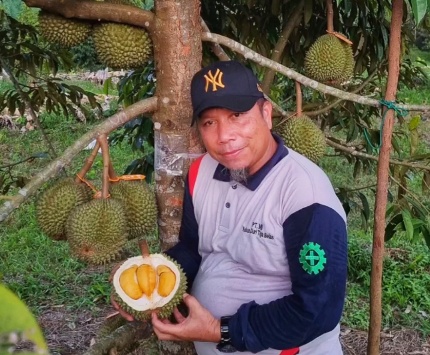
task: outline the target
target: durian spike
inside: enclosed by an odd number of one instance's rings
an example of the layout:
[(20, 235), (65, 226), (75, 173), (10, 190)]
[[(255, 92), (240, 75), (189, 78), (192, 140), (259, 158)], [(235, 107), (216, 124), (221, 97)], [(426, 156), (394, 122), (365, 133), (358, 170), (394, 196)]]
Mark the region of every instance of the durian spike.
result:
[(98, 141), (102, 150), (103, 164), (102, 188), (101, 198), (106, 199), (109, 197), (109, 166), (110, 162), (109, 149), (107, 137), (105, 134), (101, 134), (98, 138)]
[(298, 117), (302, 115), (302, 95), (301, 84), (297, 81), (295, 81), (296, 100), (296, 113), (297, 117)]

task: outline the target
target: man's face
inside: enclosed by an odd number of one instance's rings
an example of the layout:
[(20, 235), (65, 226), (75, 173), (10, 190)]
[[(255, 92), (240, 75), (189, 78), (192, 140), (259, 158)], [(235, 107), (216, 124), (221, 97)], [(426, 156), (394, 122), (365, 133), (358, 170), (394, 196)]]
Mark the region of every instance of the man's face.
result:
[(259, 170), (272, 156), (276, 150), (276, 143), (273, 138), (270, 131), (272, 126), (271, 119), (272, 107), (270, 102), (266, 101), (262, 101), (256, 103), (248, 112), (236, 112), (222, 108), (211, 108), (204, 111), (197, 122), (199, 131), (204, 145), (208, 153), (216, 160), (230, 170), (234, 170), (246, 168), (252, 174)]

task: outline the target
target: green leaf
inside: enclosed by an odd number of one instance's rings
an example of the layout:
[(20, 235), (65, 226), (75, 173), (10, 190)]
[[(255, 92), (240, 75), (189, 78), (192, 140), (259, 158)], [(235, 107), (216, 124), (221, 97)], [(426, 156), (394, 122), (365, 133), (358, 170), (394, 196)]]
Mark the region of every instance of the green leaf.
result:
[(425, 15), (427, 11), (427, 9), (428, 3), (427, 5), (427, 0), (411, 0), (411, 3), (414, 16), (416, 24), (418, 25), (421, 22)]
[(414, 235), (414, 230), (411, 213), (410, 212), (409, 210), (402, 210), (402, 212), (403, 222), (405, 227), (406, 237), (410, 240), (412, 240)]
[(411, 131), (416, 130), (421, 122), (421, 117), (420, 115), (416, 115), (409, 121), (408, 125), (408, 129)]
[(0, 2), (3, 6), (5, 12), (10, 16), (16, 20), (18, 20), (18, 19), (22, 12), (24, 8), (23, 3), (21, 0), (1, 0)]
[(48, 349), (41, 330), (34, 317), (25, 304), (11, 291), (4, 286), (0, 284), (0, 299), (2, 300), (0, 303), (0, 353), (7, 353), (7, 350), (15, 347), (12, 339), (16, 339), (15, 342), (20, 340), (29, 341), (34, 344), (34, 352), (27, 351), (26, 354), (48, 354)]

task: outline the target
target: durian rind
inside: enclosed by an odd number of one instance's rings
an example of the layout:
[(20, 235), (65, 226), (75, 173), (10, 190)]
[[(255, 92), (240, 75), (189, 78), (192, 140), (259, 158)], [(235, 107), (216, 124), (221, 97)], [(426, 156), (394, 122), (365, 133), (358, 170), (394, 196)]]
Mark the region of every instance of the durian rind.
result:
[(312, 45), (306, 54), (304, 65), (306, 74), (311, 78), (320, 82), (337, 82), (345, 77), (345, 68), (347, 65), (347, 60), (345, 54), (345, 49), (342, 43), (346, 43), (332, 34), (325, 34), (317, 39)]
[(70, 48), (84, 42), (89, 36), (91, 32), (92, 26), (89, 22), (87, 22), (75, 19), (68, 19), (61, 16), (43, 11), (41, 11), (39, 15), (39, 30), (42, 36), (49, 42), (58, 44), (64, 47)]
[(148, 262), (148, 259), (141, 256), (132, 257), (128, 259), (115, 271), (112, 282), (112, 296), (121, 308), (136, 319), (141, 321), (150, 319), (152, 312), (156, 311), (160, 318), (167, 318), (172, 314), (175, 307), (182, 301), (183, 295), (186, 291), (187, 287), (187, 282), (186, 277), (181, 267), (171, 258), (165, 254), (150, 254), (151, 264), (155, 269), (159, 265), (165, 265), (175, 272), (176, 278), (175, 286), (168, 297), (161, 297), (155, 289), (150, 299), (144, 295), (139, 299), (135, 300), (126, 295), (120, 286), (119, 279), (121, 273), (133, 265), (141, 265)]
[(110, 67), (120, 69), (131, 69), (139, 67), (145, 64), (148, 60), (152, 52), (152, 43), (147, 31), (139, 27), (129, 25), (114, 23), (104, 23), (99, 25), (95, 26), (92, 34), (97, 54), (100, 61)]
[(312, 161), (317, 162), (321, 159), (325, 152), (326, 146), (325, 138), (324, 134), (312, 120), (307, 115), (302, 115), (293, 118), (280, 125), (274, 127), (273, 131), (281, 136), (284, 141), (286, 146), (305, 156)]
[(92, 199), (93, 192), (85, 183), (76, 183), (73, 178), (65, 178), (60, 180), (41, 194), (36, 203), (36, 217), (39, 226), (43, 233), (55, 240), (66, 240), (66, 223), (70, 213), (76, 207)]
[(72, 255), (85, 262), (98, 265), (107, 263), (116, 259), (120, 254), (127, 240), (127, 224), (122, 202), (113, 199), (96, 199), (81, 205), (74, 209), (67, 220), (66, 229), (67, 237)]
[(128, 222), (128, 234), (130, 239), (147, 235), (155, 230), (157, 221), (157, 215), (158, 213), (155, 193), (145, 181), (121, 181), (110, 184), (110, 191), (111, 197), (123, 202), (127, 220)]

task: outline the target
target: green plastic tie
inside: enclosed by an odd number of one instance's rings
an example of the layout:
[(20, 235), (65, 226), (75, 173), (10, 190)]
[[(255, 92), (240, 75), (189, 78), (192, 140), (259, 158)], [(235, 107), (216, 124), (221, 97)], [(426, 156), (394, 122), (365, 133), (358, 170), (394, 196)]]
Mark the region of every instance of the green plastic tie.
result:
[(372, 149), (373, 154), (378, 154), (380, 149), (382, 145), (382, 136), (385, 119), (386, 115), (389, 110), (394, 110), (397, 115), (403, 117), (407, 116), (408, 112), (408, 110), (398, 106), (396, 104), (394, 101), (389, 101), (382, 99), (378, 101), (382, 106), (386, 106), (387, 108), (384, 113), (381, 122), (381, 126), (379, 131), (380, 137), (380, 142), (378, 146), (374, 146), (371, 141), (370, 138), (367, 128), (364, 128), (363, 132), (366, 140), (368, 144)]

